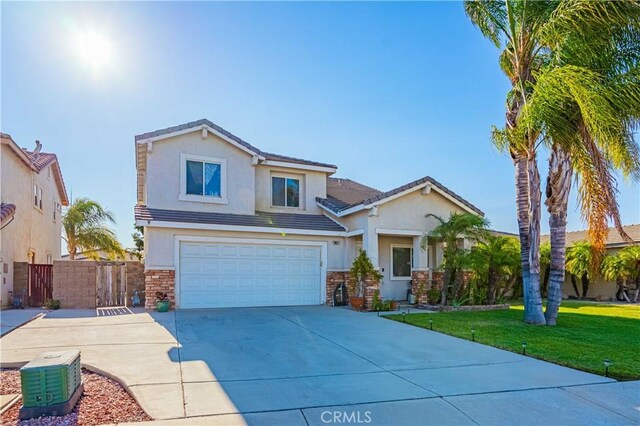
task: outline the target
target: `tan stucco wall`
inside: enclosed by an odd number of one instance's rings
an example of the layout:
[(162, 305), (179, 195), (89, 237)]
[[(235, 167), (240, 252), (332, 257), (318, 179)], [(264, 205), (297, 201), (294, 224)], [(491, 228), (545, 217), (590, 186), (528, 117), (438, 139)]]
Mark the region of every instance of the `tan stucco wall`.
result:
[[(159, 269), (168, 269), (175, 268), (174, 261), (174, 243), (176, 235), (182, 235), (208, 237), (218, 237), (252, 239), (263, 239), (285, 241), (322, 241), (327, 243), (328, 270), (343, 270), (345, 266), (345, 238), (341, 237), (310, 236), (289, 234), (267, 233), (257, 233), (179, 229), (146, 227), (145, 232), (145, 266), (146, 270)], [(333, 244), (334, 240), (339, 244)]]
[[(0, 157), (0, 196), (2, 202), (15, 204), (17, 208), (13, 221), (0, 231), (0, 298), (3, 305), (8, 304), (8, 292), (13, 289), (13, 262), (26, 262), (28, 258), (27, 253), (31, 250), (35, 252), (35, 263), (46, 263), (48, 253), (54, 261), (61, 258), (61, 226), (60, 213), (58, 212), (56, 221), (52, 220), (55, 203), (60, 203), (61, 199), (53, 175), (49, 173), (51, 166), (42, 170), (39, 174), (29, 169), (10, 149), (7, 145), (2, 145)], [(33, 186), (35, 182), (43, 189), (43, 206), (42, 210), (35, 208), (33, 198)], [(6, 264), (7, 273), (3, 273)]]
[[(327, 174), (323, 172), (310, 171), (306, 170), (298, 170), (261, 165), (256, 166), (256, 210), (261, 211), (266, 211), (292, 213), (322, 214), (322, 210), (317, 206), (316, 197), (326, 198), (326, 182)], [(273, 207), (271, 204), (271, 177), (274, 173), (279, 176), (289, 176), (300, 179), (301, 191), (300, 208), (291, 208)]]
[[(151, 208), (211, 212), (245, 214), (254, 214), (255, 208), (255, 169), (251, 164), (251, 155), (237, 148), (209, 132), (207, 139), (202, 139), (201, 132), (193, 132), (153, 142), (151, 152), (147, 152), (146, 197), (147, 206)], [(228, 204), (206, 203), (180, 200), (181, 154), (191, 154), (224, 159), (227, 161), (226, 168), (227, 194)]]
[[(320, 214), (321, 212), (315, 201), (315, 197), (326, 197), (326, 173), (261, 165), (251, 166), (252, 156), (211, 133), (204, 140), (200, 131), (185, 134), (153, 142), (150, 153), (147, 151), (145, 200), (148, 207), (152, 208), (226, 213), (245, 214), (254, 214), (256, 210), (293, 213), (307, 213)], [(190, 154), (222, 159), (226, 160), (227, 204), (209, 203), (180, 200), (181, 170), (181, 154)], [(301, 206), (299, 209), (271, 207), (271, 176), (273, 172), (300, 178), (301, 184)]]

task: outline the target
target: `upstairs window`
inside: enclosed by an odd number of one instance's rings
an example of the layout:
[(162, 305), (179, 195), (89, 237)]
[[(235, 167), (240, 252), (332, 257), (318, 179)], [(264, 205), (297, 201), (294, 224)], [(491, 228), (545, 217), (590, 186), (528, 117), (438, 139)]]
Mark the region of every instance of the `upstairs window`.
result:
[(216, 203), (227, 204), (226, 183), (226, 160), (189, 154), (181, 154), (181, 183), (180, 200), (210, 203)]
[(272, 177), (272, 205), (280, 207), (289, 207), (300, 208), (300, 180), (295, 178), (283, 177)]
[(61, 204), (57, 202), (54, 202), (53, 215), (53, 219), (54, 223), (58, 218), (61, 211)]
[(196, 195), (217, 197), (221, 197), (221, 165), (216, 163), (203, 162), (187, 160), (186, 165), (187, 181), (186, 194), (191, 195)]
[(34, 185), (34, 206), (42, 210), (42, 204), (43, 192), (41, 187), (37, 185)]

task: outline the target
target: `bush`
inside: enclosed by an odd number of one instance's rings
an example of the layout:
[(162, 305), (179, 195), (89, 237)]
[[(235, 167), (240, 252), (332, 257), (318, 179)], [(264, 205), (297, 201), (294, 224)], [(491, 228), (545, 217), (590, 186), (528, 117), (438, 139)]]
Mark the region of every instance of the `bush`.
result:
[(427, 291), (427, 300), (428, 304), (432, 305), (436, 305), (440, 302), (441, 294), (440, 290), (434, 287), (433, 287)]
[(56, 310), (60, 309), (61, 305), (61, 304), (60, 300), (56, 299), (46, 299), (43, 304), (43, 308), (47, 309), (48, 310)]

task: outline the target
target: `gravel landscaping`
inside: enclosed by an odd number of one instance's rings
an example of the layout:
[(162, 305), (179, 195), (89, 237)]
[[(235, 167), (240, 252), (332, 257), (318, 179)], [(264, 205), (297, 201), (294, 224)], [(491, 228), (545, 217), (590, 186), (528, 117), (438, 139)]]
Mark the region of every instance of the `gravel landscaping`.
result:
[[(120, 384), (113, 380), (87, 370), (82, 369), (82, 378), (84, 385), (84, 391), (73, 412), (65, 416), (47, 417), (22, 421), (18, 421), (19, 410), (22, 404), (21, 399), (1, 416), (0, 420), (2, 425), (38, 426), (86, 425), (96, 425), (127, 422), (135, 422), (152, 420), (140, 407), (136, 402), (124, 389)], [(0, 370), (0, 394), (20, 394), (20, 375), (18, 370)]]

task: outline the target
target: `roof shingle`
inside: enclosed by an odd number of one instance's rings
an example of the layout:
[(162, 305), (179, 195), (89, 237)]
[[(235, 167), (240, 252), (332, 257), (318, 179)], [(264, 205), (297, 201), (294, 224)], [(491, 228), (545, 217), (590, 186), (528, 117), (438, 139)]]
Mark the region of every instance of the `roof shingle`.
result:
[[(485, 215), (480, 209), (434, 179), (426, 175), (425, 177), (385, 192), (381, 192), (353, 181), (352, 182), (371, 191), (371, 195), (359, 201), (353, 202), (347, 202), (338, 198), (342, 194), (331, 195), (328, 186), (327, 193), (328, 197), (324, 199), (322, 198), (316, 198), (317, 202), (337, 213), (358, 205), (368, 205), (385, 199), (402, 192), (416, 187), (425, 183), (429, 183), (437, 187), (442, 191), (446, 193), (467, 207), (480, 215)], [(349, 195), (353, 195), (354, 200), (356, 197), (356, 191), (352, 191)], [(362, 191), (363, 194), (367, 191)]]
[[(579, 231), (574, 231), (566, 232), (565, 237), (565, 246), (569, 248), (573, 243), (588, 240), (588, 230), (581, 230)], [(608, 230), (608, 235), (604, 245), (609, 246), (616, 246), (629, 245), (619, 234), (615, 227), (610, 227)], [(640, 244), (640, 224), (631, 224), (623, 226), (624, 231), (637, 243)], [(541, 236), (541, 243), (545, 243), (550, 241), (550, 235), (546, 234)]]
[(254, 215), (231, 214), (172, 210), (156, 209), (138, 204), (135, 208), (135, 220), (192, 223), (236, 226), (259, 227), (290, 229), (343, 232), (347, 229), (324, 215), (258, 212)]

